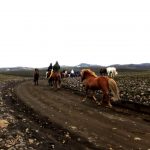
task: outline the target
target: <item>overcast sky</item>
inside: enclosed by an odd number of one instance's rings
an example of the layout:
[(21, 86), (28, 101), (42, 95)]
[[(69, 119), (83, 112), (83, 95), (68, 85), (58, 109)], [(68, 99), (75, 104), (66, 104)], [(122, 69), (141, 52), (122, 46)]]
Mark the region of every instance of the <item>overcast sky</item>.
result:
[(80, 63), (86, 63), (103, 65), (136, 63), (150, 63), (150, 1), (140, 0), (95, 0), (46, 0), (48, 1), (28, 0), (23, 1), (21, 0), (4, 0), (0, 2), (0, 67), (13, 67), (17, 66), (32, 67), (47, 67), (52, 61), (53, 65), (56, 60), (62, 65), (77, 65)]

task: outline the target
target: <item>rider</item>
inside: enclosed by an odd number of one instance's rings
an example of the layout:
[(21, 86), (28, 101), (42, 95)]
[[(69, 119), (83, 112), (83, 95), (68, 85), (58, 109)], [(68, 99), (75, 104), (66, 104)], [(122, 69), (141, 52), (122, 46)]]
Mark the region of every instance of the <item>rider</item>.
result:
[(53, 68), (53, 67), (51, 62), (47, 70), (47, 71), (51, 71)]
[(60, 70), (60, 66), (57, 60), (53, 67), (53, 71), (55, 72), (59, 72)]
[(60, 67), (59, 63), (58, 62), (57, 60), (53, 67), (53, 72), (55, 75), (54, 83), (56, 87), (60, 88), (61, 80)]

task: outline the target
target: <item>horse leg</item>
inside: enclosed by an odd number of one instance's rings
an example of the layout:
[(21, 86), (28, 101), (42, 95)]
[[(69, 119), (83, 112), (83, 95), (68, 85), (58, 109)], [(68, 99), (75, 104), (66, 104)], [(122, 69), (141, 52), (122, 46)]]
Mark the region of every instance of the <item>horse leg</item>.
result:
[(113, 77), (115, 77), (115, 71), (113, 71)]
[(60, 90), (61, 78), (62, 77), (58, 77), (57, 82), (57, 86)]
[(53, 80), (52, 81), (51, 79), (49, 84), (53, 89), (53, 84), (54, 86)]
[(60, 88), (59, 84), (59, 80), (57, 80), (56, 83), (56, 88), (59, 89)]
[(56, 80), (56, 89), (58, 89), (58, 80)]
[(55, 81), (54, 86), (55, 84), (55, 89), (58, 89), (58, 82), (56, 78)]
[(97, 100), (95, 96), (95, 91), (91, 91), (94, 93), (92, 93), (92, 97), (94, 101), (94, 102), (98, 104)]
[(54, 84), (53, 82), (54, 82), (52, 78), (50, 78), (49, 81), (49, 86), (53, 88)]
[(93, 94), (92, 97), (95, 102), (97, 102), (97, 100), (95, 96), (95, 92), (93, 90)]
[(107, 71), (107, 76), (109, 76), (109, 71)]
[(107, 91), (103, 91), (103, 98), (102, 103), (110, 108), (112, 108), (112, 106), (110, 102), (109, 91), (105, 92)]
[(53, 79), (51, 78), (47, 81), (49, 82), (49, 86), (53, 87)]
[(59, 84), (61, 87), (61, 79), (59, 79)]
[(50, 79), (48, 79), (48, 83), (50, 87)]
[(110, 70), (110, 77), (112, 77), (112, 72)]
[(59, 78), (58, 83), (58, 88), (60, 88), (61, 84), (61, 80)]
[(57, 80), (55, 78), (54, 83), (54, 88), (57, 89)]
[(92, 97), (94, 101), (97, 105), (101, 105), (101, 103), (97, 101), (97, 100), (95, 96), (95, 91), (93, 91), (93, 93)]
[(85, 92), (86, 90), (85, 95), (85, 96), (82, 100), (82, 102), (86, 101), (88, 93), (88, 89), (86, 87)]

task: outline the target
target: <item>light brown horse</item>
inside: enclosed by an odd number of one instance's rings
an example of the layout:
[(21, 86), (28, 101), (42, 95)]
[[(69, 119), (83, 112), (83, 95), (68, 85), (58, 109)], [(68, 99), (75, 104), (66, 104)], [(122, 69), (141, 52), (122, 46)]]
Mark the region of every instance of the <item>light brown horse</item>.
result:
[(55, 88), (58, 88), (56, 89), (60, 88), (61, 82), (61, 76), (60, 72), (49, 71), (47, 74), (47, 78), (49, 79), (49, 84)]
[[(95, 95), (94, 91), (95, 92), (96, 90), (100, 90), (104, 93), (103, 94), (102, 104), (104, 104), (110, 107), (112, 107), (110, 100), (111, 101), (111, 100), (116, 101), (120, 99), (119, 92), (119, 90), (115, 81), (114, 80), (114, 79), (107, 77), (103, 76), (99, 76), (99, 77), (92, 71), (89, 69), (82, 69), (80, 73), (81, 75), (81, 81), (82, 81), (84, 86), (85, 86), (86, 93), (86, 97), (82, 100), (84, 101), (86, 100), (88, 92), (88, 90), (92, 90), (93, 92), (93, 98), (97, 103)], [(113, 97), (110, 99), (109, 94), (109, 90), (111, 90)]]

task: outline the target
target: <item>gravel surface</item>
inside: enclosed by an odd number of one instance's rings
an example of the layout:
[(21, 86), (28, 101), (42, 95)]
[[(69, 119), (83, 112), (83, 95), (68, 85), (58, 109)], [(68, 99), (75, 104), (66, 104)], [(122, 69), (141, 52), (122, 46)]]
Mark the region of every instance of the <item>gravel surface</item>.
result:
[[(30, 118), (24, 116), (25, 112), (21, 112), (19, 113), (14, 110), (13, 106), (8, 105), (9, 101), (5, 102), (6, 101), (2, 98), (6, 93), (9, 95), (5, 95), (5, 97), (9, 97), (13, 96), (11, 95), (13, 91), (12, 85), (16, 84), (19, 80), (8, 80), (6, 81), (1, 81), (0, 84), (0, 150), (6, 150), (4, 149), (13, 150), (28, 150), (37, 149), (41, 150), (52, 149), (62, 149), (63, 142), (62, 143), (58, 142), (52, 138), (51, 139), (43, 134), (43, 129), (42, 131), (43, 125), (44, 127), (46, 123), (42, 124), (38, 123), (38, 125)], [(114, 79), (117, 81), (121, 96), (121, 101), (127, 101), (140, 104), (143, 105), (150, 106), (150, 76), (146, 74), (146, 75), (141, 76), (137, 75), (131, 76), (121, 76)], [(73, 89), (74, 91), (83, 93), (84, 88), (83, 90), (82, 83), (80, 82), (80, 78), (65, 78), (67, 79), (63, 79), (63, 86), (66, 88)], [(100, 97), (101, 100), (102, 93), (99, 90), (96, 95)], [(138, 136), (133, 140), (137, 141), (141, 141), (141, 140)], [(5, 87), (11, 91), (12, 92), (6, 92), (5, 94)], [(63, 141), (64, 138), (63, 136), (59, 141)], [(65, 149), (69, 149), (64, 146), (63, 147)], [(146, 119), (147, 122), (149, 122), (149, 119)], [(30, 113), (30, 108), (29, 111)], [(49, 139), (51, 140), (46, 140)]]

